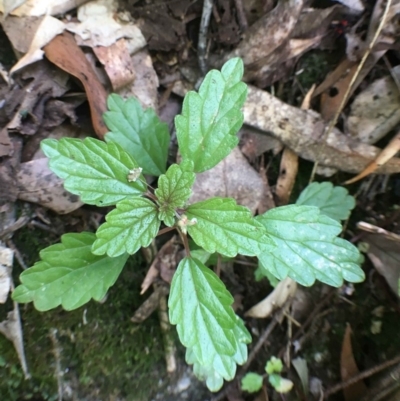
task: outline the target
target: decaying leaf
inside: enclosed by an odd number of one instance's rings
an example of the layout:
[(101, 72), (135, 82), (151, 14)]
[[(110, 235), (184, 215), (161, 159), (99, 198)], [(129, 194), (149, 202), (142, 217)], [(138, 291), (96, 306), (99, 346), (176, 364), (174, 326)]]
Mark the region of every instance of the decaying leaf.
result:
[[(23, 17), (32, 16), (39, 17), (45, 15), (54, 15), (63, 14), (79, 6), (85, 2), (90, 0), (51, 0), (53, 1), (45, 0), (4, 0), (4, 8), (9, 10), (11, 15), (19, 17)], [(12, 3), (10, 6), (6, 7), (7, 3)], [(0, 12), (2, 12), (1, 3), (0, 1)]]
[(278, 283), (278, 284), (272, 292), (263, 300), (254, 306), (245, 313), (245, 317), (246, 316), (257, 318), (266, 318), (274, 311), (278, 308), (282, 307), (286, 302), (289, 298), (293, 297), (296, 291), (297, 287), (297, 283), (290, 278), (287, 278)]
[(10, 248), (3, 246), (0, 241), (0, 303), (3, 304), (6, 302), (11, 286), (11, 272), (14, 252)]
[(355, 177), (345, 182), (345, 184), (350, 184), (355, 182), (365, 177), (370, 174), (374, 173), (377, 169), (383, 166), (387, 163), (397, 154), (400, 149), (400, 132), (395, 135), (395, 136), (388, 144), (370, 164), (361, 172)]
[(39, 24), (30, 44), (28, 52), (13, 66), (10, 72), (13, 73), (18, 70), (43, 58), (44, 52), (42, 48), (46, 45), (56, 36), (60, 34), (64, 31), (65, 27), (63, 22), (51, 16), (47, 15), (42, 18)]
[(99, 60), (103, 65), (111, 82), (114, 92), (117, 92), (118, 90), (132, 82), (135, 78), (134, 66), (131, 59), (125, 39), (123, 38), (117, 41), (113, 44), (107, 47), (99, 46), (93, 48), (93, 50)]
[(0, 12), (2, 13), (7, 17), (9, 13), (18, 8), (24, 3), (28, 0), (1, 0), (0, 3)]
[(90, 107), (93, 126), (97, 135), (102, 139), (108, 131), (102, 117), (103, 113), (107, 110), (106, 103), (107, 93), (97, 77), (92, 67), (86, 58), (81, 48), (76, 43), (71, 34), (66, 32), (55, 37), (44, 49), (47, 58), (60, 68), (77, 78), (81, 81), (85, 89)]
[(264, 192), (263, 181), (259, 175), (249, 164), (238, 148), (235, 148), (229, 155), (212, 169), (196, 175), (196, 180), (193, 189), (193, 194), (188, 202), (193, 203), (213, 197), (230, 197), (236, 199), (237, 203), (250, 209), (254, 214), (260, 202)]
[(38, 204), (46, 207), (60, 214), (65, 214), (77, 209), (83, 205), (78, 196), (72, 194), (66, 191), (63, 186), (64, 181), (57, 177), (48, 167), (48, 158), (42, 158), (21, 164), (19, 172), (17, 174), (18, 199)]
[(361, 221), (357, 226), (364, 231), (364, 235), (362, 241), (367, 243), (369, 246), (367, 252), (368, 257), (369, 257), (376, 269), (386, 280), (393, 293), (400, 297), (399, 292), (398, 283), (400, 279), (400, 236), (376, 226)]
[[(395, 127), (400, 121), (400, 93), (395, 81), (391, 75), (377, 80), (372, 83), (365, 89), (361, 93), (357, 95), (352, 104), (350, 114), (346, 121), (347, 129), (352, 136), (357, 138), (362, 142), (372, 144), (378, 141)], [(400, 65), (392, 69), (392, 74), (400, 79)]]
[[(345, 334), (344, 334), (341, 352), (340, 368), (342, 381), (345, 382), (358, 374), (359, 370), (354, 359), (351, 341), (351, 328), (349, 324), (347, 324)], [(344, 397), (346, 401), (353, 401), (361, 398), (365, 394), (367, 394), (368, 390), (366, 386), (362, 380), (361, 380), (349, 386), (347, 386), (343, 389)]]
[(131, 54), (143, 48), (147, 44), (139, 28), (135, 25), (131, 23), (125, 23), (119, 20), (116, 14), (118, 6), (116, 0), (98, 0), (96, 1), (91, 1), (79, 7), (77, 17), (80, 22), (70, 22), (66, 25), (68, 30), (76, 34), (78, 45), (93, 47), (100, 46), (107, 47), (112, 45), (122, 38), (127, 38), (130, 42), (130, 52)]

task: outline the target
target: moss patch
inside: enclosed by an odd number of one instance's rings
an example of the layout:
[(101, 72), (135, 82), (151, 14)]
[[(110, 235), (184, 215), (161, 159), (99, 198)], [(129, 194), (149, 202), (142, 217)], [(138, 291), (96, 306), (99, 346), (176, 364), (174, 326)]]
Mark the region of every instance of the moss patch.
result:
[[(44, 313), (36, 311), (31, 304), (20, 306), (24, 330), (24, 344), (29, 369), (32, 376), (32, 380), (25, 380), (14, 349), (8, 340), (0, 335), (0, 392), (3, 401), (30, 400), (57, 400), (56, 364), (54, 354), (54, 347), (50, 337), (51, 330), (56, 329), (62, 369), (64, 386), (70, 388), (73, 398), (81, 400), (99, 399), (104, 400), (120, 399), (133, 400), (148, 400), (151, 393), (158, 389), (153, 385), (164, 375), (163, 348), (158, 320), (156, 315), (139, 325), (129, 322), (133, 312), (145, 299), (139, 293), (140, 284), (147, 270), (140, 257), (131, 257), (118, 280), (108, 293), (107, 300), (102, 304), (92, 301), (73, 312), (65, 312), (60, 308)], [(48, 245), (48, 237), (40, 231), (34, 234), (25, 228), (14, 239), (29, 264), (38, 257), (38, 249)], [(0, 309), (0, 317), (4, 320), (6, 311), (11, 309), (13, 305), (9, 304)], [(16, 276), (14, 282), (19, 283)], [(19, 269), (15, 267), (16, 274)]]

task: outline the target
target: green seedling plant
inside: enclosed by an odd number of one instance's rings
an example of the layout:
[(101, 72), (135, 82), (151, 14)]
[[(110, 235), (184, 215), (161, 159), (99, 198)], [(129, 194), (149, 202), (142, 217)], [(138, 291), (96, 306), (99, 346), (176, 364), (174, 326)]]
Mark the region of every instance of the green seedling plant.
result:
[[(268, 376), (268, 380), (272, 387), (279, 393), (286, 393), (290, 391), (293, 387), (293, 382), (290, 380), (282, 377), (281, 373), (283, 369), (283, 365), (282, 360), (273, 356), (267, 362), (265, 367), (265, 371)], [(257, 373), (252, 372), (248, 372), (241, 380), (241, 389), (250, 393), (258, 392), (262, 387), (264, 379), (264, 376)]]
[[(41, 146), (49, 161), (50, 169), (63, 180), (65, 188), (87, 204), (101, 207), (116, 205), (96, 232), (71, 233), (63, 235), (60, 242), (41, 251), (41, 260), (20, 275), (21, 284), (13, 292), (13, 300), (22, 303), (32, 302), (40, 312), (61, 306), (66, 310), (78, 308), (92, 299), (100, 301), (117, 279), (129, 256), (148, 246), (156, 236), (170, 230), (178, 230), (187, 255), (179, 263), (171, 284), (168, 306), (170, 322), (176, 326), (180, 341), (186, 348), (186, 361), (193, 366), (195, 374), (205, 381), (210, 390), (218, 391), (226, 380), (234, 379), (237, 365), (245, 363), (251, 337), (242, 320), (232, 309), (233, 298), (219, 277), (205, 265), (209, 256), (216, 253), (233, 259), (238, 254), (259, 258), (258, 274), (281, 280), (288, 276), (305, 286), (311, 286), (316, 279), (333, 286), (342, 286), (343, 280), (358, 282), (365, 278), (359, 264), (359, 252), (353, 245), (338, 236), (342, 229), (338, 219), (346, 218), (354, 202), (344, 189), (321, 184), (311, 187), (315, 194), (304, 193), (297, 204), (276, 208), (256, 217), (245, 207), (237, 204), (234, 199), (217, 197), (190, 204), (189, 199), (196, 174), (209, 170), (225, 158), (238, 143), (237, 133), (243, 123), (242, 109), (247, 93), (247, 85), (242, 82), (243, 62), (237, 58), (227, 62), (220, 71), (212, 70), (206, 76), (198, 92), (191, 91), (184, 98), (182, 113), (175, 118), (176, 133), (182, 162), (167, 167), (167, 155), (170, 138), (167, 125), (161, 122), (153, 109), (143, 110), (135, 98), (125, 100), (115, 94), (110, 95), (104, 119), (110, 131), (103, 141), (92, 138), (82, 140), (69, 138), (43, 140)], [(147, 183), (143, 174), (158, 176), (158, 186), (154, 191)], [(189, 236), (199, 249), (190, 251)]]

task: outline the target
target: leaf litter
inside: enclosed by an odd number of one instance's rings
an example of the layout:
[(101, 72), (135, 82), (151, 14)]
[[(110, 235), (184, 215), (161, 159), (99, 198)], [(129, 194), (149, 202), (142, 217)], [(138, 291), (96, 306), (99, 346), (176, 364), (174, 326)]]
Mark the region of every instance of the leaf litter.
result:
[[(387, 9), (386, 22), (361, 71), (356, 72), (382, 20), (386, 2), (378, 0), (372, 12), (359, 1), (342, 1), (327, 8), (305, 7), (303, 0), (279, 1), (274, 9), (272, 2), (217, 0), (213, 9), (210, 25), (206, 27), (208, 48), (205, 60), (209, 67), (218, 67), (237, 54), (245, 61), (245, 79), (252, 84), (244, 108), (244, 130), (252, 134), (242, 136), (241, 151), (237, 148), (225, 159), (211, 170), (198, 175), (190, 203), (212, 196), (229, 196), (255, 213), (268, 195), (285, 204), (301, 179), (304, 159), (338, 171), (335, 182), (342, 182), (350, 176), (344, 173), (360, 174), (356, 178), (361, 179), (367, 174), (392, 174), (400, 172), (398, 136), (390, 140), (399, 122), (397, 112), (398, 84), (396, 78), (398, 59), (394, 55), (397, 33), (398, 2), (393, 1)], [(159, 84), (180, 96), (196, 85), (199, 76), (195, 51), (198, 25), (202, 12), (202, 2), (177, 1), (165, 3), (134, 1), (123, 4), (111, 1), (34, 1), (0, 2), (5, 17), (0, 23), (19, 60), (4, 75), (9, 82), (0, 80), (0, 85), (6, 89), (0, 103), (0, 186), (8, 191), (0, 196), (3, 205), (12, 205), (17, 199), (46, 207), (58, 213), (69, 213), (82, 205), (80, 201), (64, 191), (47, 167), (44, 158), (33, 158), (34, 150), (26, 151), (12, 139), (16, 135), (31, 136), (31, 146), (40, 138), (56, 135), (76, 136), (76, 127), (102, 139), (107, 131), (102, 118), (107, 93), (115, 91), (124, 97), (136, 96), (143, 107), (159, 108)], [(301, 86), (308, 69), (297, 70), (298, 59), (315, 50), (335, 49), (341, 53), (324, 81), (314, 82), (317, 86), (308, 110), (297, 107), (309, 88)], [(363, 235), (369, 244), (368, 256), (396, 295), (397, 241), (375, 233)], [(168, 248), (155, 259), (159, 278), (153, 264), (143, 290), (157, 280), (170, 281), (170, 272), (163, 261), (177, 252)], [(351, 206), (346, 203), (346, 194), (331, 193), (320, 199), (341, 199), (343, 210), (335, 210), (336, 215), (344, 219)], [(269, 148), (277, 154), (284, 146), (280, 182), (271, 169), (274, 159)], [(245, 292), (245, 303), (248, 307), (260, 301), (260, 297)], [(327, 133), (329, 122), (340, 110), (342, 121)], [(299, 173), (290, 161), (289, 152), (293, 159), (300, 158)], [(283, 170), (291, 174), (289, 182), (282, 187)], [(265, 194), (271, 183), (264, 180), (277, 182), (273, 193)], [(311, 198), (313, 206), (320, 198), (321, 192), (316, 191)], [(338, 36), (346, 41), (345, 49), (337, 47)], [(244, 284), (249, 278), (236, 272)], [(171, 146), (170, 163), (176, 162)], [(390, 228), (398, 232), (398, 227), (394, 222)], [(21, 154), (31, 155), (21, 162)], [(390, 207), (397, 203), (392, 195)]]

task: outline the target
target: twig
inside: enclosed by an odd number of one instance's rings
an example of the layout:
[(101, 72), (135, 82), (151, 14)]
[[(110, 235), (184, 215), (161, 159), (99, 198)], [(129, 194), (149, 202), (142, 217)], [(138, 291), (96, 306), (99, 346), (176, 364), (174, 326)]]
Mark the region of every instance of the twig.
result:
[(57, 329), (53, 328), (50, 331), (49, 336), (51, 340), (53, 347), (53, 353), (55, 360), (55, 369), (57, 381), (58, 393), (58, 401), (62, 401), (63, 397), (63, 372), (61, 366), (61, 352), (59, 343), (57, 337)]
[(324, 399), (328, 399), (329, 396), (359, 381), (369, 377), (383, 370), (400, 362), (400, 354), (394, 358), (370, 369), (364, 371), (344, 382), (338, 384), (328, 389), (325, 393)]
[(199, 66), (204, 76), (207, 72), (206, 52), (207, 46), (207, 36), (210, 19), (213, 7), (213, 0), (204, 0), (201, 20), (199, 33), (198, 46), (198, 58)]
[[(326, 130), (323, 136), (323, 143), (337, 123), (339, 117), (344, 107), (348, 100), (349, 96), (352, 91), (353, 86), (357, 79), (368, 57), (371, 53), (384, 26), (392, 1), (393, 0), (387, 0), (387, 3), (379, 25), (371, 41), (358, 66), (348, 86), (340, 104), (334, 116)], [(310, 184), (314, 179), (315, 174), (319, 164), (319, 162), (316, 158), (310, 178)]]
[(243, 4), (242, 0), (234, 0), (237, 13), (238, 20), (242, 33), (246, 31), (248, 27), (248, 24), (246, 16), (244, 11)]

